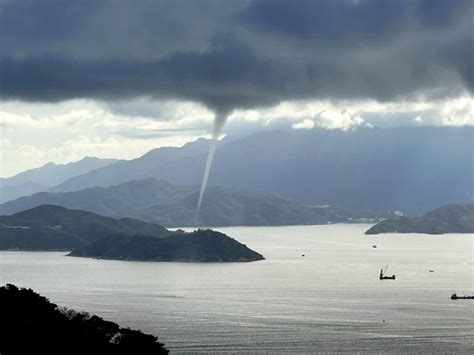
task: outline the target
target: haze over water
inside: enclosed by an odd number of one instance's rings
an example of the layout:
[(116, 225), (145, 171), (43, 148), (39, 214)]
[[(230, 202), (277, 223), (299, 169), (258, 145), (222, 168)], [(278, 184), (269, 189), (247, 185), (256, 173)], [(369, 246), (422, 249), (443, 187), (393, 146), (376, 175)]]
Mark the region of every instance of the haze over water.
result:
[[(450, 300), (451, 293), (473, 294), (473, 249), (474, 235), (393, 235), (363, 236), (369, 225), (327, 225), (322, 226), (216, 228), (266, 256), (267, 260), (253, 263), (160, 263), (111, 261), (66, 257), (57, 252), (0, 252), (0, 281), (31, 288), (59, 305), (94, 313), (125, 326), (156, 334), (173, 353), (194, 353), (267, 351), (271, 353), (299, 353), (325, 351), (474, 352), (474, 301)], [(378, 272), (389, 263), (388, 274), (396, 273), (397, 281), (379, 281)]]

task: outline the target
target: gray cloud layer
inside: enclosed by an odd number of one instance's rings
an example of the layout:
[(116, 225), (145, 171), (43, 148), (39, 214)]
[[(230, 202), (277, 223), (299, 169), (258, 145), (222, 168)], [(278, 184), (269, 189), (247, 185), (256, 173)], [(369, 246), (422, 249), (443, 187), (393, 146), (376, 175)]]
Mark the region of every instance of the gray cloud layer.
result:
[(474, 91), (474, 51), (473, 34), (474, 2), (469, 0), (343, 1), (278, 0), (258, 1), (140, 1), (124, 0), (118, 1), (0, 0), (0, 98), (33, 101), (55, 101), (81, 97), (114, 100), (142, 96), (197, 100), (217, 111), (225, 112), (235, 107), (263, 106), (289, 99), (320, 98), (370, 98), (391, 101), (421, 93), (440, 96), (456, 95), (463, 90)]

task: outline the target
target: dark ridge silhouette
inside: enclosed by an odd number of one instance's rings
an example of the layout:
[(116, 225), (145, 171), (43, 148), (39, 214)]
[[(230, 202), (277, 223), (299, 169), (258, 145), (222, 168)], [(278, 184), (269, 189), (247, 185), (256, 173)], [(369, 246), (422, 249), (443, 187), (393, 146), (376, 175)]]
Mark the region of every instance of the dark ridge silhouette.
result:
[(459, 205), (457, 204), (451, 204), (439, 208), (428, 213), (421, 217), (410, 218), (406, 217), (402, 217), (395, 219), (387, 219), (371, 227), (365, 234), (398, 233), (412, 233), (435, 234), (458, 233), (474, 233), (474, 204)]
[(78, 312), (65, 308), (61, 308), (50, 302), (47, 298), (36, 293), (32, 289), (18, 288), (12, 284), (0, 287), (0, 354), (4, 355), (27, 354), (168, 354), (168, 350), (158, 341), (157, 337), (127, 328), (122, 328), (117, 324), (85, 312)]

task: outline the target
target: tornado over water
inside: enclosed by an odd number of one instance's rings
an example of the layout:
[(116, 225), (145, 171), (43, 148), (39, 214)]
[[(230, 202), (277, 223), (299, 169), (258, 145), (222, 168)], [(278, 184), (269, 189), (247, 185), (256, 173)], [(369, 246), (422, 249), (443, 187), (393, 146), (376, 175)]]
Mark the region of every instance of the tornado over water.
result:
[(210, 143), (208, 154), (207, 158), (203, 177), (200, 192), (196, 210), (197, 214), (199, 212), (202, 202), (207, 185), (210, 171), (212, 163), (217, 146), (222, 129), (227, 117), (227, 114), (216, 114), (213, 131), (212, 139)]

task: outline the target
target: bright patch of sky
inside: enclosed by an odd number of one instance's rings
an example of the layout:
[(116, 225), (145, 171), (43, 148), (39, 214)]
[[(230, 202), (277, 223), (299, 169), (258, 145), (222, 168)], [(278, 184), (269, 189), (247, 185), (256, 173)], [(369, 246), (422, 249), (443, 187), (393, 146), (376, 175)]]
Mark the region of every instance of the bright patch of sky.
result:
[[(106, 158), (133, 159), (155, 148), (165, 146), (180, 146), (201, 137), (210, 137), (214, 113), (203, 105), (194, 102), (173, 100), (159, 101), (143, 98), (117, 102), (102, 102), (91, 100), (73, 100), (56, 103), (37, 103), (13, 101), (0, 101), (0, 132), (1, 146), (0, 175), (6, 177), (28, 169), (40, 166), (48, 162), (63, 163), (79, 160), (86, 156)], [(360, 101), (351, 100), (331, 101), (316, 100), (286, 101), (271, 107), (232, 111), (223, 134), (249, 133), (264, 129), (338, 129), (347, 130), (375, 126), (381, 127), (419, 125), (453, 126), (474, 125), (474, 98), (466, 94), (455, 99), (406, 101), (382, 103), (370, 100)]]

